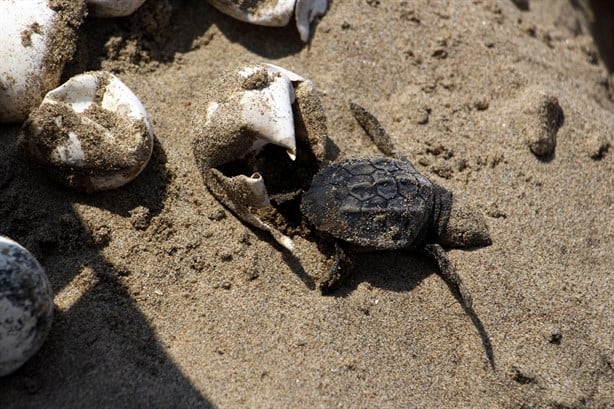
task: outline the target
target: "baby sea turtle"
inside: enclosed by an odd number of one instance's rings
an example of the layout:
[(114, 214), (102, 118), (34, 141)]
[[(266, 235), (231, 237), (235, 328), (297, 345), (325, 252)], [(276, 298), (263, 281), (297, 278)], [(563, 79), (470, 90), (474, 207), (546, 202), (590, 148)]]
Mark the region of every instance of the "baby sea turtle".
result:
[(316, 236), (320, 249), (334, 248), (331, 267), (319, 285), (323, 293), (333, 290), (352, 272), (351, 256), (362, 251), (404, 250), (421, 252), (435, 261), (441, 276), (456, 293), (462, 305), (479, 332), (490, 363), (494, 369), (494, 360), (488, 335), (472, 307), (472, 300), (442, 247), (475, 247), (491, 244), (488, 229), (482, 216), (463, 203), (462, 198), (434, 183), (417, 171), (406, 158), (396, 152), (389, 136), (374, 116), (354, 103), (349, 107), (357, 120), (385, 156), (377, 158), (353, 158), (328, 161), (333, 152), (326, 126), (326, 119), (318, 94), (311, 81), (280, 67), (266, 65), (247, 67), (225, 77), (217, 101), (208, 104), (205, 116), (195, 117), (194, 156), (207, 188), (216, 199), (246, 224), (268, 233), (287, 251), (295, 253), (295, 246), (292, 237), (296, 235)]
[(270, 233), (275, 240), (290, 252), (294, 251), (293, 235), (315, 232), (323, 244), (334, 243), (335, 253), (332, 266), (325, 279), (320, 281), (320, 288), (325, 292), (335, 288), (352, 269), (348, 254), (354, 254), (356, 250), (418, 250), (426, 253), (436, 261), (443, 277), (455, 284), (469, 305), (470, 299), (450, 264), (442, 247), (474, 247), (490, 243), (486, 224), (481, 216), (467, 207), (450, 192), (417, 172), (410, 162), (395, 151), (389, 136), (374, 116), (354, 103), (350, 107), (357, 120), (385, 156), (378, 158), (356, 158), (326, 162), (329, 155), (326, 119), (318, 94), (311, 81), (281, 67), (270, 65), (250, 65), (225, 74), (215, 101), (208, 104), (205, 116), (197, 116), (195, 124), (196, 136), (193, 147), (194, 155), (206, 186), (216, 199), (247, 224)]
[(474, 247), (491, 244), (485, 221), (478, 213), (460, 204), (451, 192), (431, 181), (416, 170), (407, 159), (395, 152), (389, 136), (375, 117), (361, 107), (352, 103), (350, 107), (355, 117), (377, 146), (388, 157), (374, 158), (350, 158), (334, 162), (325, 166), (314, 176), (310, 188), (303, 194), (301, 211), (314, 229), (335, 241), (335, 259), (326, 279), (320, 285), (323, 291), (332, 289), (351, 272), (351, 263), (348, 257), (349, 250), (400, 250), (421, 251), (437, 262), (441, 276), (455, 286), (465, 307), (471, 308), (471, 298), (449, 260), (441, 244), (451, 247)]

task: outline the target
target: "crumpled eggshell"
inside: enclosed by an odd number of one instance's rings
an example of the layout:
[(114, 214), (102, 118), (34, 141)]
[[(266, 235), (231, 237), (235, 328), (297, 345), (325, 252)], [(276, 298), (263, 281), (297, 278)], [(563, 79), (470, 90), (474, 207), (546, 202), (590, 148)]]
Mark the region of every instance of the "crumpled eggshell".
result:
[[(238, 73), (242, 80), (242, 89), (235, 92), (225, 101), (211, 103), (207, 110), (206, 127), (214, 126), (218, 123), (225, 123), (230, 119), (238, 121), (250, 130), (255, 132), (258, 137), (248, 151), (257, 151), (267, 144), (271, 143), (285, 148), (291, 158), (295, 158), (296, 150), (295, 129), (292, 106), (295, 99), (293, 82), (305, 81), (302, 77), (281, 67), (270, 64), (243, 67)], [(238, 153), (243, 154), (248, 152)]]
[(293, 13), (295, 13), (297, 27), (302, 41), (307, 42), (309, 39), (310, 23), (317, 17), (322, 15), (326, 12), (328, 5), (328, 0), (257, 0), (248, 2), (244, 0), (208, 0), (208, 2), (218, 10), (239, 20), (254, 24), (265, 26), (280, 27), (288, 24)]
[(103, 71), (79, 74), (47, 94), (38, 109), (33, 112), (23, 126), (20, 142), (20, 147), (24, 156), (43, 166), (53, 178), (70, 187), (89, 192), (117, 188), (133, 180), (147, 165), (153, 149), (153, 129), (144, 106), (129, 88), (114, 75)]
[(5, 237), (0, 236), (0, 376), (6, 375), (16, 370), (37, 352), (42, 345), (51, 327), (53, 311), (52, 291), (47, 277), (42, 267), (32, 255), (23, 247), (14, 241)]
[(145, 0), (86, 0), (88, 9), (89, 15), (96, 17), (114, 17), (127, 16), (131, 14), (145, 2)]
[(26, 119), (30, 111), (39, 105), (45, 93), (59, 84), (62, 71), (66, 62), (72, 58), (76, 45), (76, 31), (81, 23), (85, 14), (85, 6), (82, 0), (75, 0), (68, 2), (61, 2), (57, 0), (1, 0), (0, 5), (0, 77), (0, 123), (20, 122)]
[[(292, 195), (312, 178), (315, 168), (324, 161), (327, 136), (326, 119), (319, 98), (312, 82), (289, 70), (270, 64), (247, 65), (237, 71), (233, 70), (223, 74), (213, 102), (208, 103), (205, 115), (195, 115), (193, 127), (196, 134), (193, 145), (194, 156), (207, 188), (218, 200), (244, 222), (258, 229), (269, 232), (278, 243), (291, 251), (294, 247), (293, 241), (261, 216), (272, 210), (268, 189), (272, 188), (277, 198), (287, 194)], [(262, 151), (267, 144), (279, 146), (288, 154), (290, 161), (277, 149)], [(288, 185), (283, 179), (292, 180)], [(257, 209), (263, 209), (263, 213), (259, 214)], [(270, 183), (265, 186), (265, 177)]]

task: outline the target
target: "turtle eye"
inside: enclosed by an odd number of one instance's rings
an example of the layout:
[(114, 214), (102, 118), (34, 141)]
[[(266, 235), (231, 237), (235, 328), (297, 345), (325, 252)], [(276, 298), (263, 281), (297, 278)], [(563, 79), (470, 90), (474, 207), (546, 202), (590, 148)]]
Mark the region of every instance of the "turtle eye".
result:
[(357, 183), (349, 186), (349, 194), (357, 199), (362, 201), (367, 200), (375, 196), (376, 192), (374, 186), (370, 183), (365, 182), (363, 183)]
[(377, 193), (381, 196), (386, 199), (390, 199), (396, 196), (398, 191), (396, 181), (392, 178), (387, 178), (376, 181), (376, 185)]

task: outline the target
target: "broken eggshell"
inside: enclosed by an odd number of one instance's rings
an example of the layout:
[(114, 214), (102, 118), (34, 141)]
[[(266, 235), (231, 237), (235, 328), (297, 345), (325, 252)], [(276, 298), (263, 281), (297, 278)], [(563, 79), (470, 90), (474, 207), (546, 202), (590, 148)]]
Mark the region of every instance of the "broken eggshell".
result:
[[(265, 145), (270, 143), (285, 148), (290, 158), (294, 159), (296, 155), (296, 145), (294, 121), (292, 107), (295, 97), (293, 82), (300, 82), (305, 80), (301, 76), (277, 66), (267, 64), (261, 65), (247, 66), (240, 70), (234, 80), (240, 80), (239, 90), (232, 92), (223, 100), (210, 103), (208, 107), (204, 127), (212, 129), (223, 125), (227, 128), (230, 123), (238, 128), (246, 128), (253, 134), (251, 143), (233, 153), (239, 157), (260, 149)], [(225, 144), (229, 140), (223, 140), (219, 144)], [(219, 135), (225, 134), (225, 131), (215, 133)], [(210, 154), (216, 156), (215, 151)]]
[[(224, 76), (217, 100), (208, 105), (204, 120), (196, 115), (194, 127), (197, 133), (194, 145), (194, 155), (209, 191), (224, 205), (232, 211), (243, 221), (255, 227), (269, 232), (283, 246), (291, 250), (293, 246), (292, 240), (259, 218), (253, 209), (270, 208), (269, 194), (261, 169), (250, 158), (256, 158), (267, 144), (277, 145), (285, 150), (292, 163), (289, 168), (277, 169), (272, 176), (269, 168), (267, 172), (270, 183), (278, 182), (275, 175), (281, 172), (287, 178), (291, 179), (302, 172), (294, 172), (300, 168), (304, 170), (303, 174), (313, 172), (324, 159), (327, 134), (323, 110), (312, 82), (286, 69), (270, 64), (248, 66)], [(220, 169), (238, 160), (248, 164), (243, 170), (252, 176), (232, 173), (226, 176)], [(299, 136), (303, 147), (302, 152), (297, 152)], [(284, 166), (283, 161), (279, 161), (279, 166)], [(295, 118), (299, 121), (299, 132)], [(297, 187), (302, 183), (297, 179)]]
[(127, 16), (131, 14), (145, 2), (145, 0), (86, 0), (89, 15), (96, 17), (116, 17)]
[(64, 65), (73, 56), (76, 45), (76, 32), (84, 18), (85, 8), (84, 2), (78, 0), (67, 2), (55, 0), (2, 0), (0, 4), (0, 42), (2, 46), (0, 52), (0, 123), (21, 122), (26, 119), (30, 111), (39, 105), (46, 92), (58, 86)]
[(277, 27), (286, 26), (289, 22), (293, 12), (296, 18), (296, 24), (302, 41), (306, 43), (309, 39), (310, 23), (317, 17), (325, 14), (328, 4), (328, 0), (259, 0), (248, 2), (241, 0), (208, 0), (209, 3), (220, 11), (242, 21), (259, 25)]
[(51, 327), (53, 311), (52, 291), (47, 277), (43, 269), (34, 256), (23, 247), (11, 239), (0, 236), (0, 376), (6, 375), (16, 370), (37, 352), (42, 345)]
[(133, 180), (147, 165), (153, 149), (153, 129), (144, 106), (129, 88), (114, 75), (103, 71), (79, 74), (47, 94), (39, 108), (32, 112), (22, 129), (20, 147), (25, 157), (43, 166), (53, 178), (72, 188), (89, 192), (117, 188)]

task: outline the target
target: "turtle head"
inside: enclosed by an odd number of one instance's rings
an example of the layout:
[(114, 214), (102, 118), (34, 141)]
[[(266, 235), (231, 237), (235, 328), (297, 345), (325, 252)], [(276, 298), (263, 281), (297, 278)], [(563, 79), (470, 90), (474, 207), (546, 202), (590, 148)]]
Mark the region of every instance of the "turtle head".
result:
[(438, 239), (439, 243), (447, 247), (464, 248), (480, 247), (489, 245), (492, 243), (486, 222), (483, 216), (461, 196), (454, 196), (449, 192), (444, 190), (440, 196), (441, 209), (437, 223)]

